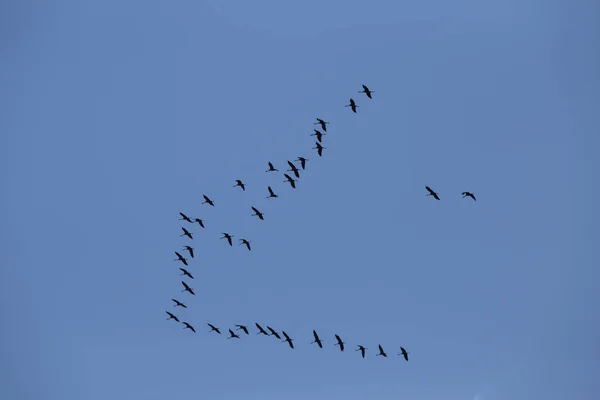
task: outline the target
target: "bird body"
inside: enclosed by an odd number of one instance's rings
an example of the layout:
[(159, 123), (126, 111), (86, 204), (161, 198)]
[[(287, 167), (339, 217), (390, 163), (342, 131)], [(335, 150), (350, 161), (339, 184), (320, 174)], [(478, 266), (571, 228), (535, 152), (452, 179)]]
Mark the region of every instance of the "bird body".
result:
[(289, 182), (292, 188), (296, 188), (295, 182), (296, 180), (292, 178), (287, 174), (284, 173), (285, 178), (286, 176), (287, 181), (282, 181), (285, 182)]
[(194, 222), (196, 222), (203, 228), (205, 228), (204, 224), (202, 219), (196, 218), (195, 217)]
[(407, 362), (408, 360), (408, 354), (409, 354), (402, 346), (400, 347), (401, 353), (397, 354), (399, 355), (402, 355)]
[(205, 195), (203, 195), (203, 197), (205, 201), (202, 202), (202, 204), (206, 204), (205, 203), (210, 205), (214, 207), (214, 203), (210, 198)]
[(176, 303), (174, 306), (175, 307), (180, 306), (184, 308), (187, 308), (187, 306), (183, 303), (177, 300), (172, 298), (171, 300)]
[(476, 199), (473, 193), (469, 192), (462, 192), (463, 198), (467, 197), (471, 197), (475, 202), (476, 200)]
[(359, 93), (364, 93), (366, 94), (368, 98), (372, 99), (372, 95), (371, 94), (375, 92), (373, 91), (371, 91), (367, 86), (363, 84), (362, 87), (363, 87), (363, 91), (359, 91)]
[(169, 316), (170, 317), (166, 320), (173, 319), (177, 322), (180, 322), (178, 318), (173, 314), (170, 312), (166, 311), (166, 312)]
[(285, 337), (285, 339), (284, 341), (288, 343), (291, 348), (294, 349), (293, 341), (292, 340), (287, 334), (285, 331), (282, 331), (282, 333)]
[(426, 190), (430, 193), (427, 194), (427, 196), (433, 196), (435, 199), (440, 200), (438, 193), (437, 193), (430, 188), (431, 187), (425, 186)]
[(270, 162), (268, 162), (269, 168), (266, 172), (278, 171), (278, 169), (274, 168), (273, 164)]
[(277, 337), (276, 338), (281, 340), (281, 338), (279, 334), (273, 329), (271, 327), (267, 326), (267, 329), (272, 333), (269, 335), (273, 336)]
[(270, 336), (269, 335), (258, 323), (255, 323), (255, 325), (259, 331), (257, 334), (258, 336), (258, 334), (262, 334), (266, 336)]
[(343, 342), (341, 338), (336, 334), (335, 333), (335, 337), (337, 341), (336, 346), (339, 345), (341, 351), (344, 351), (344, 346), (345, 342)]
[(180, 228), (182, 229), (184, 233), (181, 235), (179, 236), (186, 236), (190, 238), (190, 239), (194, 239), (193, 238), (192, 234), (185, 228), (183, 227)]
[(218, 328), (213, 325), (209, 323), (207, 323), (211, 329), (210, 328), (209, 332), (215, 331), (216, 333), (221, 334), (220, 330), (218, 329), (220, 328)]
[(192, 221), (188, 216), (181, 212), (178, 213), (183, 217), (179, 219), (182, 220), (184, 220), (188, 222), (192, 223)]
[(190, 247), (192, 246), (187, 245), (182, 248), (185, 250), (187, 250), (190, 255), (191, 258), (194, 258), (194, 248)]
[(303, 157), (299, 157), (295, 160), (301, 162), (301, 167), (304, 171), (306, 165), (306, 161), (308, 161), (309, 160)]
[(194, 278), (187, 270), (183, 268), (178, 268), (184, 273), (179, 276), (185, 275), (192, 279), (194, 279)]
[(241, 339), (240, 336), (235, 333), (230, 329), (229, 330), (230, 336), (226, 339), (236, 338)]
[(384, 351), (381, 345), (378, 345), (379, 351), (380, 352), (376, 355), (378, 356), (380, 355), (384, 357), (387, 357), (387, 355)]
[(238, 244), (241, 245), (246, 245), (247, 248), (250, 252), (251, 250), (250, 242), (251, 244), (251, 242), (245, 239), (239, 239), (241, 243)]
[(196, 333), (195, 329), (188, 323), (187, 322), (183, 322), (183, 324), (186, 326), (182, 329), (189, 329), (195, 333)]
[(253, 216), (257, 216), (260, 220), (264, 220), (263, 213), (262, 213), (258, 210), (255, 207), (251, 206), (252, 210), (256, 213), (251, 215)]
[(361, 351), (362, 358), (365, 358), (365, 355), (367, 348), (363, 347), (365, 346), (359, 345), (358, 344), (358, 349), (354, 350), (357, 351)]
[(325, 148), (318, 142), (316, 142), (316, 147), (312, 149), (317, 149), (319, 157), (320, 156), (322, 156), (322, 150)]
[(323, 133), (316, 129), (312, 129), (314, 130), (314, 133), (310, 135), (312, 136), (316, 136), (317, 140), (317, 141), (322, 142), (322, 136), (327, 135)]
[(236, 179), (236, 185), (234, 185), (234, 187), (238, 186), (242, 188), (243, 191), (245, 191), (245, 185), (242, 181), (238, 179), (237, 181)]
[(179, 252), (175, 251), (175, 255), (176, 254), (178, 258), (173, 261), (180, 261), (185, 265), (187, 266), (188, 265), (187, 261)]
[(321, 127), (324, 132), (327, 132), (326, 125), (330, 123), (325, 121), (319, 118), (315, 118), (317, 119), (317, 122), (313, 124), (320, 124)]
[(268, 198), (277, 198), (278, 196), (278, 195), (274, 193), (274, 192), (270, 186), (268, 186), (269, 196), (265, 197)]
[(181, 292), (186, 291), (192, 294), (192, 295), (196, 295), (195, 294), (192, 288), (191, 288), (183, 281), (181, 281), (181, 282), (184, 287), (183, 291)]
[(350, 98), (350, 102), (347, 106), (346, 104), (345, 107), (351, 107), (351, 109), (355, 114), (356, 112), (356, 108), (359, 107), (352, 98)]
[(316, 331), (314, 329), (313, 331), (313, 335), (315, 339), (311, 344), (313, 343), (317, 343), (317, 345), (321, 348), (323, 348), (322, 341), (319, 337)]
[(235, 325), (237, 328), (237, 330), (243, 330), (248, 336), (249, 334), (249, 332), (247, 327), (243, 325)]
[(234, 236), (227, 233), (221, 233), (225, 236), (221, 237), (222, 240), (223, 238), (227, 239), (228, 242), (231, 247), (232, 245), (232, 237)]

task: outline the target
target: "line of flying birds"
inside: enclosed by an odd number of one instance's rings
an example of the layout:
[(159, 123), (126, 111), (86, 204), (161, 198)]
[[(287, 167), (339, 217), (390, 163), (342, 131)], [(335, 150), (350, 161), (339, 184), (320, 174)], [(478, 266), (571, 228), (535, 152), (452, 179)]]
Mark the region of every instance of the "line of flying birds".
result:
[[(315, 129), (311, 136), (316, 136), (316, 146), (317, 154), (321, 157), (325, 148), (321, 144), (329, 123), (317, 117), (315, 125), (319, 125), (322, 131)], [(267, 330), (263, 329), (259, 324), (255, 323), (258, 330), (257, 335), (273, 336), (289, 345), (293, 350), (294, 346), (293, 341), (285, 331), (280, 331), (284, 338), (283, 340), (278, 332), (267, 326)], [(296, 183), (300, 176), (300, 170), (292, 161), (287, 160), (289, 168), (283, 174), (285, 178), (284, 183), (289, 183), (292, 189), (296, 189)], [(205, 228), (204, 220), (196, 217), (192, 218), (180, 211), (181, 220), (191, 225), (196, 224), (202, 228)], [(248, 336), (249, 331), (246, 325), (235, 325), (235, 331), (229, 328), (229, 339), (235, 338), (240, 339), (239, 335), (234, 332), (242, 330)], [(172, 319), (184, 325), (184, 329), (189, 329), (195, 333), (196, 331), (192, 325), (185, 321), (180, 321), (178, 317), (167, 310), (168, 320)], [(189, 267), (188, 260), (180, 252), (174, 251), (177, 258), (173, 261), (180, 261), (185, 267)], [(223, 231), (221, 239), (226, 239), (229, 246), (233, 246), (234, 235)], [(263, 221), (265, 214), (253, 206), (250, 206), (254, 216)], [(252, 250), (251, 241), (245, 238), (239, 238), (239, 245), (245, 245), (248, 251)], [(433, 196), (436, 200), (440, 200), (439, 194), (433, 190), (429, 186), (425, 186), (428, 196)], [(270, 185), (268, 186), (266, 199), (279, 197)], [(354, 99), (350, 98), (349, 103), (344, 107), (349, 107), (354, 114), (358, 107)], [(184, 226), (180, 227), (183, 232), (180, 236), (193, 239), (193, 234)], [(234, 188), (239, 187), (242, 191), (246, 191), (246, 184), (241, 180), (236, 178)], [(300, 162), (300, 168), (305, 171), (308, 158), (298, 157), (295, 161)], [(200, 204), (207, 204), (215, 208), (215, 202), (205, 194), (203, 194), (204, 201)], [(336, 341), (335, 346), (339, 346), (341, 351), (344, 351), (344, 343), (339, 335), (335, 334)], [(195, 295), (194, 290), (182, 279), (183, 291)], [(313, 330), (314, 343), (323, 348), (322, 341), (315, 330)], [(358, 93), (365, 93), (368, 98), (372, 100), (372, 92), (367, 86), (362, 85), (363, 90)], [(194, 248), (186, 244), (183, 248), (188, 253), (190, 258), (194, 258)], [(185, 268), (180, 267), (182, 274), (185, 278), (194, 279), (193, 275)], [(279, 172), (272, 162), (268, 160), (268, 169), (264, 172)], [(176, 299), (172, 298), (175, 307), (188, 308), (184, 303)], [(476, 201), (475, 194), (466, 191), (461, 193), (463, 198), (469, 197)], [(360, 351), (364, 359), (367, 348), (359, 344), (356, 351)], [(221, 335), (220, 329), (209, 323), (210, 331)], [(400, 354), (408, 361), (408, 352), (400, 346)], [(379, 343), (378, 347), (379, 351), (378, 356), (388, 357)], [(294, 175), (295, 179), (286, 172), (290, 172)]]

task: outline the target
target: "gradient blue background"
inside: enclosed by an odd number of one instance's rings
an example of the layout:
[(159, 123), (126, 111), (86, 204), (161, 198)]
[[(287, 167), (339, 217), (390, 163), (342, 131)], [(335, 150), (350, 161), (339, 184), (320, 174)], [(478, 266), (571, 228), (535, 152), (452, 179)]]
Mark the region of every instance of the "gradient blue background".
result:
[[(600, 395), (600, 305), (598, 264), (593, 246), (598, 244), (597, 182), (600, 117), (600, 8), (596, 1), (315, 1), (5, 1), (0, 4), (0, 41), (1, 300), (0, 395), (1, 399), (141, 399), (192, 398), (231, 399), (598, 399)], [(197, 255), (190, 265), (196, 297), (183, 293), (173, 251), (181, 248), (179, 211), (205, 219), (206, 230), (192, 227)], [(297, 349), (256, 334), (236, 342), (208, 332), (207, 321), (225, 330), (237, 323), (269, 325), (294, 337)], [(280, 175), (263, 173), (270, 159), (280, 169), (301, 154), (310, 159), (294, 192)], [(312, 132), (315, 116), (329, 121), (323, 158), (316, 157)], [(166, 319), (173, 295), (190, 306), (175, 313), (196, 327), (197, 335)], [(253, 252), (219, 239), (222, 230), (252, 240)], [(333, 347), (334, 333), (340, 334), (349, 348), (343, 354)], [(325, 340), (325, 350), (310, 344), (312, 328)], [(357, 93), (365, 83), (375, 91), (373, 101)], [(353, 351), (359, 342), (370, 348), (364, 361)], [(440, 192), (441, 202), (425, 196), (425, 184)], [(396, 355), (401, 344), (412, 353), (408, 363)], [(344, 106), (352, 96), (360, 107), (356, 116)], [(265, 212), (265, 222), (251, 216), (250, 204)], [(281, 198), (265, 200), (267, 184), (272, 186)], [(232, 187), (238, 177), (248, 184), (246, 193)], [(201, 204), (203, 192), (215, 200), (216, 208)], [(473, 191), (479, 200), (460, 199), (463, 190)], [(379, 342), (391, 357), (374, 357)]]

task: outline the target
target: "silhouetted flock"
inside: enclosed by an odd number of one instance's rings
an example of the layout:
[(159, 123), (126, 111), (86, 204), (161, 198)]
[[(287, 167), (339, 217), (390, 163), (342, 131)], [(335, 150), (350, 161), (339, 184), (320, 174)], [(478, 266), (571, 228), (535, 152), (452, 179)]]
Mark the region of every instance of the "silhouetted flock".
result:
[[(296, 183), (300, 177), (300, 171), (305, 169), (308, 158), (298, 157), (295, 161), (299, 162), (300, 168), (288, 159), (287, 164), (290, 168), (285, 171), (291, 174), (283, 172), (284, 183), (289, 183), (292, 189), (296, 189)], [(287, 343), (291, 349), (295, 349), (293, 339), (283, 329), (281, 333), (266, 325), (266, 330), (259, 324), (255, 322), (256, 335), (272, 336), (283, 342)], [(195, 225), (201, 228), (205, 228), (204, 221), (196, 217), (191, 217), (179, 211), (180, 219), (188, 225), (180, 227), (183, 233), (179, 236), (193, 240), (193, 234), (187, 229)], [(320, 157), (326, 148), (322, 146), (323, 136), (326, 135), (328, 122), (316, 117), (315, 125), (320, 125), (321, 130), (313, 129), (311, 136), (317, 136), (314, 149)], [(227, 339), (238, 339), (251, 333), (247, 325), (237, 324), (232, 328), (227, 328), (229, 335)], [(179, 268), (185, 278), (194, 279), (193, 275), (186, 269), (189, 267), (188, 260), (180, 251), (174, 251), (177, 258), (173, 259), (182, 263), (183, 267)], [(195, 333), (195, 328), (188, 322), (167, 310), (168, 319), (184, 325), (184, 329), (188, 329)], [(323, 341), (314, 329), (312, 333), (313, 341), (309, 344), (315, 344), (323, 349)], [(346, 344), (339, 335), (335, 334), (335, 346), (339, 346), (340, 351), (344, 351)], [(234, 235), (223, 231), (221, 239), (226, 239), (229, 246), (233, 246)], [(182, 292), (186, 292), (190, 295), (195, 295), (193, 289), (183, 279), (181, 283), (183, 287)], [(344, 107), (349, 107), (353, 113), (357, 113), (358, 106), (354, 99), (350, 98), (349, 103)], [(182, 249), (190, 258), (194, 258), (194, 248), (186, 244)], [(254, 216), (264, 221), (264, 214), (254, 206), (250, 206)], [(251, 251), (251, 241), (245, 238), (238, 238), (239, 244), (246, 246), (247, 250)], [(424, 186), (428, 193), (425, 195), (434, 197), (436, 200), (440, 200), (439, 195), (428, 186)], [(371, 100), (373, 92), (366, 86), (362, 84), (363, 90), (357, 93), (363, 93)], [(215, 202), (204, 193), (202, 203), (215, 207)], [(361, 358), (365, 358), (367, 348), (358, 343), (356, 351), (360, 351)], [(172, 298), (175, 307), (187, 309), (185, 302)], [(268, 198), (277, 198), (278, 196), (271, 186), (267, 186)], [(221, 335), (221, 329), (207, 322), (209, 328), (208, 332), (214, 332)], [(266, 172), (280, 172), (269, 160)], [(245, 184), (237, 178), (233, 187), (238, 187), (245, 192)], [(408, 362), (408, 352), (401, 345), (399, 354)], [(377, 356), (387, 357), (387, 354), (379, 343)], [(462, 198), (469, 197), (476, 201), (475, 194), (466, 191), (462, 193)], [(244, 332), (242, 336), (235, 332)]]

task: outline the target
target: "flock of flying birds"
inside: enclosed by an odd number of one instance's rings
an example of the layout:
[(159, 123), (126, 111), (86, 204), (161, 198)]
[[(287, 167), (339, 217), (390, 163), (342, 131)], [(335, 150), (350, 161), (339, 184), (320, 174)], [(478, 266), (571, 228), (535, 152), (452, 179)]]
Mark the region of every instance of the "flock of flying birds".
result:
[[(287, 342), (291, 349), (294, 349), (293, 339), (284, 331), (278, 332), (268, 325), (266, 331), (260, 324), (256, 323), (257, 335), (272, 336), (283, 342)], [(322, 145), (323, 136), (326, 135), (328, 122), (318, 118), (314, 124), (319, 125), (322, 131), (315, 129), (311, 136), (316, 136), (316, 145), (317, 155), (322, 156), (324, 147)], [(289, 183), (292, 189), (296, 189), (296, 183), (300, 176), (300, 169), (292, 162), (288, 160), (287, 163), (290, 168), (285, 172), (291, 172), (295, 178), (284, 172), (285, 182)], [(228, 328), (229, 335), (228, 339), (242, 339), (236, 331), (243, 331), (247, 336), (251, 333), (246, 325), (236, 324), (234, 329)], [(204, 221), (199, 218), (191, 218), (186, 214), (179, 212), (182, 221), (186, 222), (190, 226), (195, 224), (205, 229)], [(184, 329), (188, 329), (195, 333), (195, 329), (189, 322), (181, 321), (174, 313), (167, 311), (168, 316), (167, 320), (173, 320), (184, 325)], [(185, 267), (189, 267), (188, 259), (179, 252), (175, 250), (176, 260), (181, 262)], [(323, 341), (314, 329), (312, 332), (314, 340), (310, 344), (316, 344), (323, 349)], [(339, 335), (334, 334), (336, 341), (335, 346), (339, 346), (340, 351), (344, 351), (346, 342), (343, 341)], [(221, 239), (226, 239), (229, 246), (233, 246), (233, 235), (223, 231)], [(344, 107), (350, 107), (352, 112), (356, 114), (358, 106), (354, 99), (350, 98), (349, 103)], [(245, 245), (247, 250), (251, 252), (251, 241), (244, 238), (239, 238), (239, 245)], [(428, 186), (424, 186), (428, 193), (425, 195), (434, 197), (436, 200), (440, 200), (439, 195)], [(193, 289), (182, 279), (183, 292), (187, 292), (191, 295), (195, 295)], [(255, 207), (251, 206), (253, 215), (264, 221), (264, 214)], [(193, 239), (193, 234), (184, 226), (180, 227), (183, 232), (180, 236)], [(373, 92), (366, 86), (362, 84), (363, 90), (357, 93), (363, 93), (371, 100)], [(183, 248), (190, 258), (194, 258), (194, 248), (186, 244)], [(194, 279), (193, 275), (184, 267), (180, 267), (181, 275), (190, 279)], [(204, 201), (200, 204), (205, 204), (215, 207), (215, 202), (204, 193)], [(295, 161), (299, 161), (301, 170), (305, 169), (308, 158), (298, 157)], [(278, 172), (279, 170), (269, 160), (266, 172)], [(359, 344), (355, 351), (360, 351), (362, 358), (365, 358), (367, 348)], [(221, 329), (208, 322), (209, 332), (221, 333)], [(174, 306), (187, 309), (187, 305), (173, 297)], [(408, 352), (401, 345), (399, 354), (408, 362)], [(267, 189), (269, 194), (266, 198), (275, 198), (279, 197), (269, 185)], [(234, 187), (240, 187), (243, 192), (246, 188), (242, 180), (236, 179)], [(377, 356), (387, 357), (387, 354), (379, 343)], [(469, 197), (476, 201), (475, 194), (466, 191), (462, 193), (462, 198)]]

